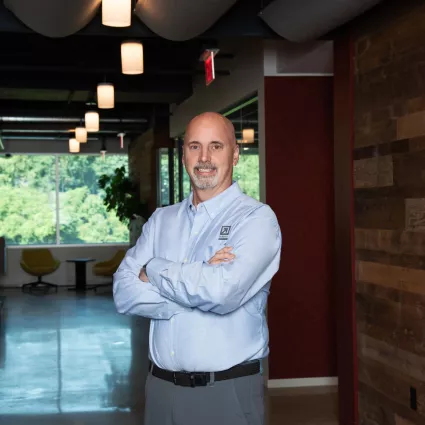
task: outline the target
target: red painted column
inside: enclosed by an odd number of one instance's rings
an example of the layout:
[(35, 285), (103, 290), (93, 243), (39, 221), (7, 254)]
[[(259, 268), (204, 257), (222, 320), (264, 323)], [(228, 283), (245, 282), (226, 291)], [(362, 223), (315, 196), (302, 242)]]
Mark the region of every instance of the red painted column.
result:
[(264, 77), (264, 112), (266, 163), (266, 201), (276, 213), (281, 227), (283, 240), (281, 266), (272, 283), (268, 311), (270, 337), (269, 379), (328, 377), (337, 375), (336, 358), (335, 311), (333, 261), (334, 229), (333, 123), (333, 78), (329, 76)]

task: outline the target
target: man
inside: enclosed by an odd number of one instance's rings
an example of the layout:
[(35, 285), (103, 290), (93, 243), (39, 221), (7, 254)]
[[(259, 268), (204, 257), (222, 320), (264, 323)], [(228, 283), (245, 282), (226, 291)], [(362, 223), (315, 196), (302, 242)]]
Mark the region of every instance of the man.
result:
[(156, 210), (143, 229), (143, 233), (134, 248), (130, 249), (114, 277), (114, 299), (119, 313), (151, 317), (149, 357), (152, 363), (146, 385), (145, 425), (263, 425), (263, 383), (261, 360), (268, 355), (268, 329), (265, 317), (265, 310), (271, 279), (279, 268), (281, 245), (281, 235), (276, 216), (269, 207), (243, 194), (236, 182), (232, 182), (233, 167), (238, 163), (239, 152), (232, 123), (217, 113), (204, 113), (194, 118), (187, 127), (184, 143), (183, 162), (190, 177), (193, 190), (189, 198), (178, 204)]

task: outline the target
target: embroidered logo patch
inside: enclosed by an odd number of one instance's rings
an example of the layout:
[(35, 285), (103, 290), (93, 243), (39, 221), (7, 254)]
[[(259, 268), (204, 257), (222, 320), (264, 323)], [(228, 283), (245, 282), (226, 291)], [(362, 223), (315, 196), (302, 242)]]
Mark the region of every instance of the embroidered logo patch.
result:
[(221, 229), (219, 237), (219, 240), (227, 240), (229, 236), (230, 232), (231, 226), (222, 226)]

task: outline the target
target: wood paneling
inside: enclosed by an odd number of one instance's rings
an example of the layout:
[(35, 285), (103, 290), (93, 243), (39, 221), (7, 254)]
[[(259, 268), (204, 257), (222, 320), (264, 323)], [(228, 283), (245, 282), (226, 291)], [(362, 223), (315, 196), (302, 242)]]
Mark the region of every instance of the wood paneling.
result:
[(368, 229), (357, 228), (355, 231), (355, 242), (357, 250), (362, 250), (381, 251), (393, 254), (401, 255), (403, 254), (410, 255), (425, 256), (425, 233), (419, 232), (407, 232), (403, 230)]
[(363, 281), (386, 287), (422, 295), (425, 295), (425, 270), (421, 270), (396, 266), (364, 261), (356, 261), (356, 276), (357, 280)]
[[(359, 378), (359, 407), (360, 423), (366, 425), (425, 425), (425, 136), (425, 52), (424, 48), (425, 6), (422, 2), (404, 2), (404, 7), (393, 7), (393, 12), (381, 16), (376, 25), (365, 25), (356, 32), (355, 63), (356, 76), (355, 93), (355, 140), (354, 147), (355, 169), (355, 237), (356, 259), (355, 264)], [(411, 394), (411, 388), (416, 390), (417, 405), (415, 410)]]
[(354, 188), (384, 187), (393, 185), (393, 160), (392, 156), (388, 155), (389, 156), (367, 158), (358, 160), (354, 162)]
[(421, 96), (420, 98), (409, 99), (407, 102), (407, 108), (410, 109), (412, 104), (415, 105), (415, 109), (421, 107), (423, 108), (417, 112), (403, 116), (397, 118), (397, 138), (398, 140), (407, 138), (411, 138), (425, 135), (425, 108), (422, 103), (423, 99)]

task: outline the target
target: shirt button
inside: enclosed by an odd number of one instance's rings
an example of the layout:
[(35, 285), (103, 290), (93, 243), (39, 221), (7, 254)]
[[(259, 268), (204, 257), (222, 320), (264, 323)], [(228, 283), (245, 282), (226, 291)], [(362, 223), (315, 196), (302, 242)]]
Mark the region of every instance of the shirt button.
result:
[(185, 264), (187, 262), (187, 258), (185, 258), (184, 261)]
[(175, 352), (174, 354), (174, 351), (171, 351), (171, 356), (174, 356)]

